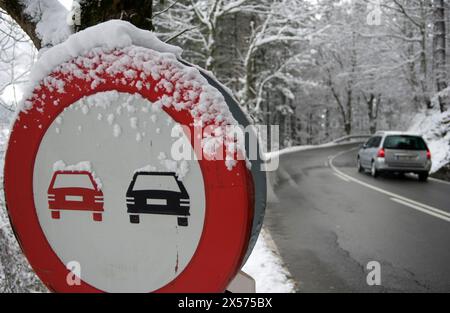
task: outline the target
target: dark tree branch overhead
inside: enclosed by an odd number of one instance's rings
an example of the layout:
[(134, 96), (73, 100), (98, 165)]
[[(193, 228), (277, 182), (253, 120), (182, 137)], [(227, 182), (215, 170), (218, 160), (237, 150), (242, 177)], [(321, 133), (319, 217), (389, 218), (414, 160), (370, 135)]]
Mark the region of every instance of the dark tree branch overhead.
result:
[(83, 0), (81, 3), (81, 30), (112, 19), (120, 19), (128, 21), (141, 29), (153, 30), (153, 27), (151, 19), (152, 15), (152, 0)]
[(7, 14), (11, 16), (30, 38), (38, 50), (41, 48), (41, 41), (36, 32), (36, 23), (28, 15), (24, 13), (25, 8), (21, 1), (17, 0), (0, 0), (0, 6)]
[[(81, 25), (75, 30), (81, 30), (112, 19), (120, 19), (128, 21), (138, 27), (147, 30), (153, 30), (152, 19), (152, 10), (153, 0), (80, 0), (81, 10)], [(25, 6), (21, 0), (0, 0), (0, 8), (4, 10), (7, 14), (11, 16), (30, 38), (38, 50), (42, 47), (42, 43), (36, 31), (37, 22), (25, 13)], [(114, 34), (104, 34), (107, 35), (114, 36)], [(158, 1), (162, 4), (164, 0)]]

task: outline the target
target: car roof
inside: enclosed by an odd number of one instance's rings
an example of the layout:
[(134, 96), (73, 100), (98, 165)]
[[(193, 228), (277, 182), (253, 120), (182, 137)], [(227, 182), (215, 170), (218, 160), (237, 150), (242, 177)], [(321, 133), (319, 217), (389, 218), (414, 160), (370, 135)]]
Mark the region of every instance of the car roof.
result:
[(92, 173), (88, 171), (77, 171), (65, 170), (62, 170), (54, 172), (55, 175), (80, 175), (91, 176), (92, 178)]
[(374, 135), (377, 136), (384, 136), (395, 135), (412, 136), (422, 137), (420, 134), (411, 132), (397, 131), (379, 131)]
[(177, 176), (175, 172), (146, 172), (142, 171), (140, 172), (135, 172), (135, 176), (144, 176), (142, 175), (151, 176), (172, 176), (176, 178)]

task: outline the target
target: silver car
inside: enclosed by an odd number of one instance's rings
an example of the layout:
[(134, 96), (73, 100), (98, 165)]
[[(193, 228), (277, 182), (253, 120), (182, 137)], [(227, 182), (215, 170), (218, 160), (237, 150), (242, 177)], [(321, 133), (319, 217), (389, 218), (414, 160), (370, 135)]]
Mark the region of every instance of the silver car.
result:
[(382, 172), (404, 173), (413, 173), (418, 174), (420, 181), (427, 181), (432, 164), (431, 159), (431, 154), (425, 141), (421, 136), (406, 133), (396, 132), (378, 132), (363, 145), (359, 151), (357, 162), (358, 172), (364, 172), (368, 169), (375, 178)]

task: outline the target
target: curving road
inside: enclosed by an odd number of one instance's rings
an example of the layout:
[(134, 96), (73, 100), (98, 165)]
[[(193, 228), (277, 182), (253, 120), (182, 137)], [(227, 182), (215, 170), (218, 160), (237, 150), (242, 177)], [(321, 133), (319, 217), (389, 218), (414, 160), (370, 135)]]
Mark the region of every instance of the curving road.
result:
[[(368, 175), (357, 173), (355, 163), (358, 144), (348, 144), (339, 146), (302, 151), (281, 156), (279, 169), (277, 173), (278, 183), (274, 189), (278, 200), (269, 202), (265, 222), (293, 278), (298, 283), (298, 292), (450, 292), (450, 184), (434, 180), (422, 184), (411, 176), (399, 177), (393, 176), (374, 179)], [(370, 261), (377, 261), (381, 266), (381, 286), (369, 286), (366, 281), (368, 271), (366, 267)]]

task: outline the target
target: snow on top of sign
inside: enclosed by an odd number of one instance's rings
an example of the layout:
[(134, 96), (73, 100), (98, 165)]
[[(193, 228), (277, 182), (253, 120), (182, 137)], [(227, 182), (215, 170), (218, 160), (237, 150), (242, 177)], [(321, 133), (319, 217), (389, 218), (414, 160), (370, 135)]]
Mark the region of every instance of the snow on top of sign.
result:
[(60, 161), (55, 162), (53, 166), (53, 170), (54, 172), (61, 171), (82, 172), (87, 172), (91, 173), (99, 189), (103, 188), (102, 187), (102, 182), (93, 169), (91, 162), (87, 161), (81, 162), (77, 164), (71, 165), (66, 165), (65, 161), (60, 160)]
[(185, 160), (176, 161), (168, 158), (165, 153), (161, 152), (158, 158), (161, 164), (165, 167), (167, 171), (176, 173), (176, 175), (181, 181), (189, 172), (189, 165), (187, 161)]
[[(218, 129), (203, 140), (202, 144), (205, 154), (214, 155), (214, 147), (220, 148), (222, 142), (226, 148), (225, 164), (230, 171), (237, 165), (235, 158), (236, 151), (245, 156), (245, 148), (242, 142), (236, 142), (233, 136), (228, 135), (227, 126), (239, 125), (233, 117), (223, 96), (216, 88), (212, 87), (196, 68), (183, 65), (176, 57), (181, 53), (181, 49), (160, 42), (152, 33), (138, 29), (127, 22), (121, 21), (109, 21), (73, 35), (64, 43), (57, 46), (44, 53), (34, 68), (31, 77), (31, 85), (33, 90), (24, 102), (22, 110), (26, 111), (35, 106), (40, 110), (51, 101), (53, 105), (59, 105), (58, 101), (47, 99), (45, 94), (38, 98), (37, 91), (44, 87), (53, 92), (64, 94), (66, 86), (64, 81), (51, 73), (60, 73), (70, 80), (75, 78), (84, 80), (90, 84), (93, 90), (105, 82), (105, 76), (116, 79), (116, 83), (128, 86), (135, 86), (140, 90), (151, 90), (162, 91), (163, 96), (153, 104), (152, 110), (159, 110), (164, 107), (173, 108), (178, 111), (183, 110), (190, 112), (195, 124), (200, 126), (209, 125)], [(120, 129), (115, 127), (114, 136), (120, 136)], [(108, 123), (113, 124), (113, 117), (109, 116)], [(123, 107), (118, 107), (117, 114), (121, 114)], [(126, 110), (135, 109), (127, 103)]]
[(144, 172), (172, 172), (176, 175), (179, 180), (183, 180), (189, 172), (189, 163), (185, 160), (176, 161), (168, 158), (165, 153), (161, 153), (158, 158), (161, 164), (164, 168), (164, 170), (159, 169), (152, 165), (148, 165), (139, 169), (135, 170), (135, 173)]
[(135, 174), (141, 172), (156, 172), (157, 170), (158, 169), (154, 166), (150, 165), (147, 165), (143, 167), (136, 170), (135, 169)]
[[(82, 55), (96, 48), (102, 48), (110, 50), (120, 48), (128, 47), (132, 45), (147, 48), (164, 53), (171, 53), (178, 57), (182, 54), (182, 48), (167, 44), (161, 41), (151, 32), (140, 29), (128, 22), (120, 20), (110, 20), (71, 35), (66, 41), (53, 47), (42, 54), (40, 58), (34, 66), (30, 76), (30, 83), (34, 86), (51, 73), (57, 66), (74, 58)], [(29, 6), (31, 11), (34, 6)]]

